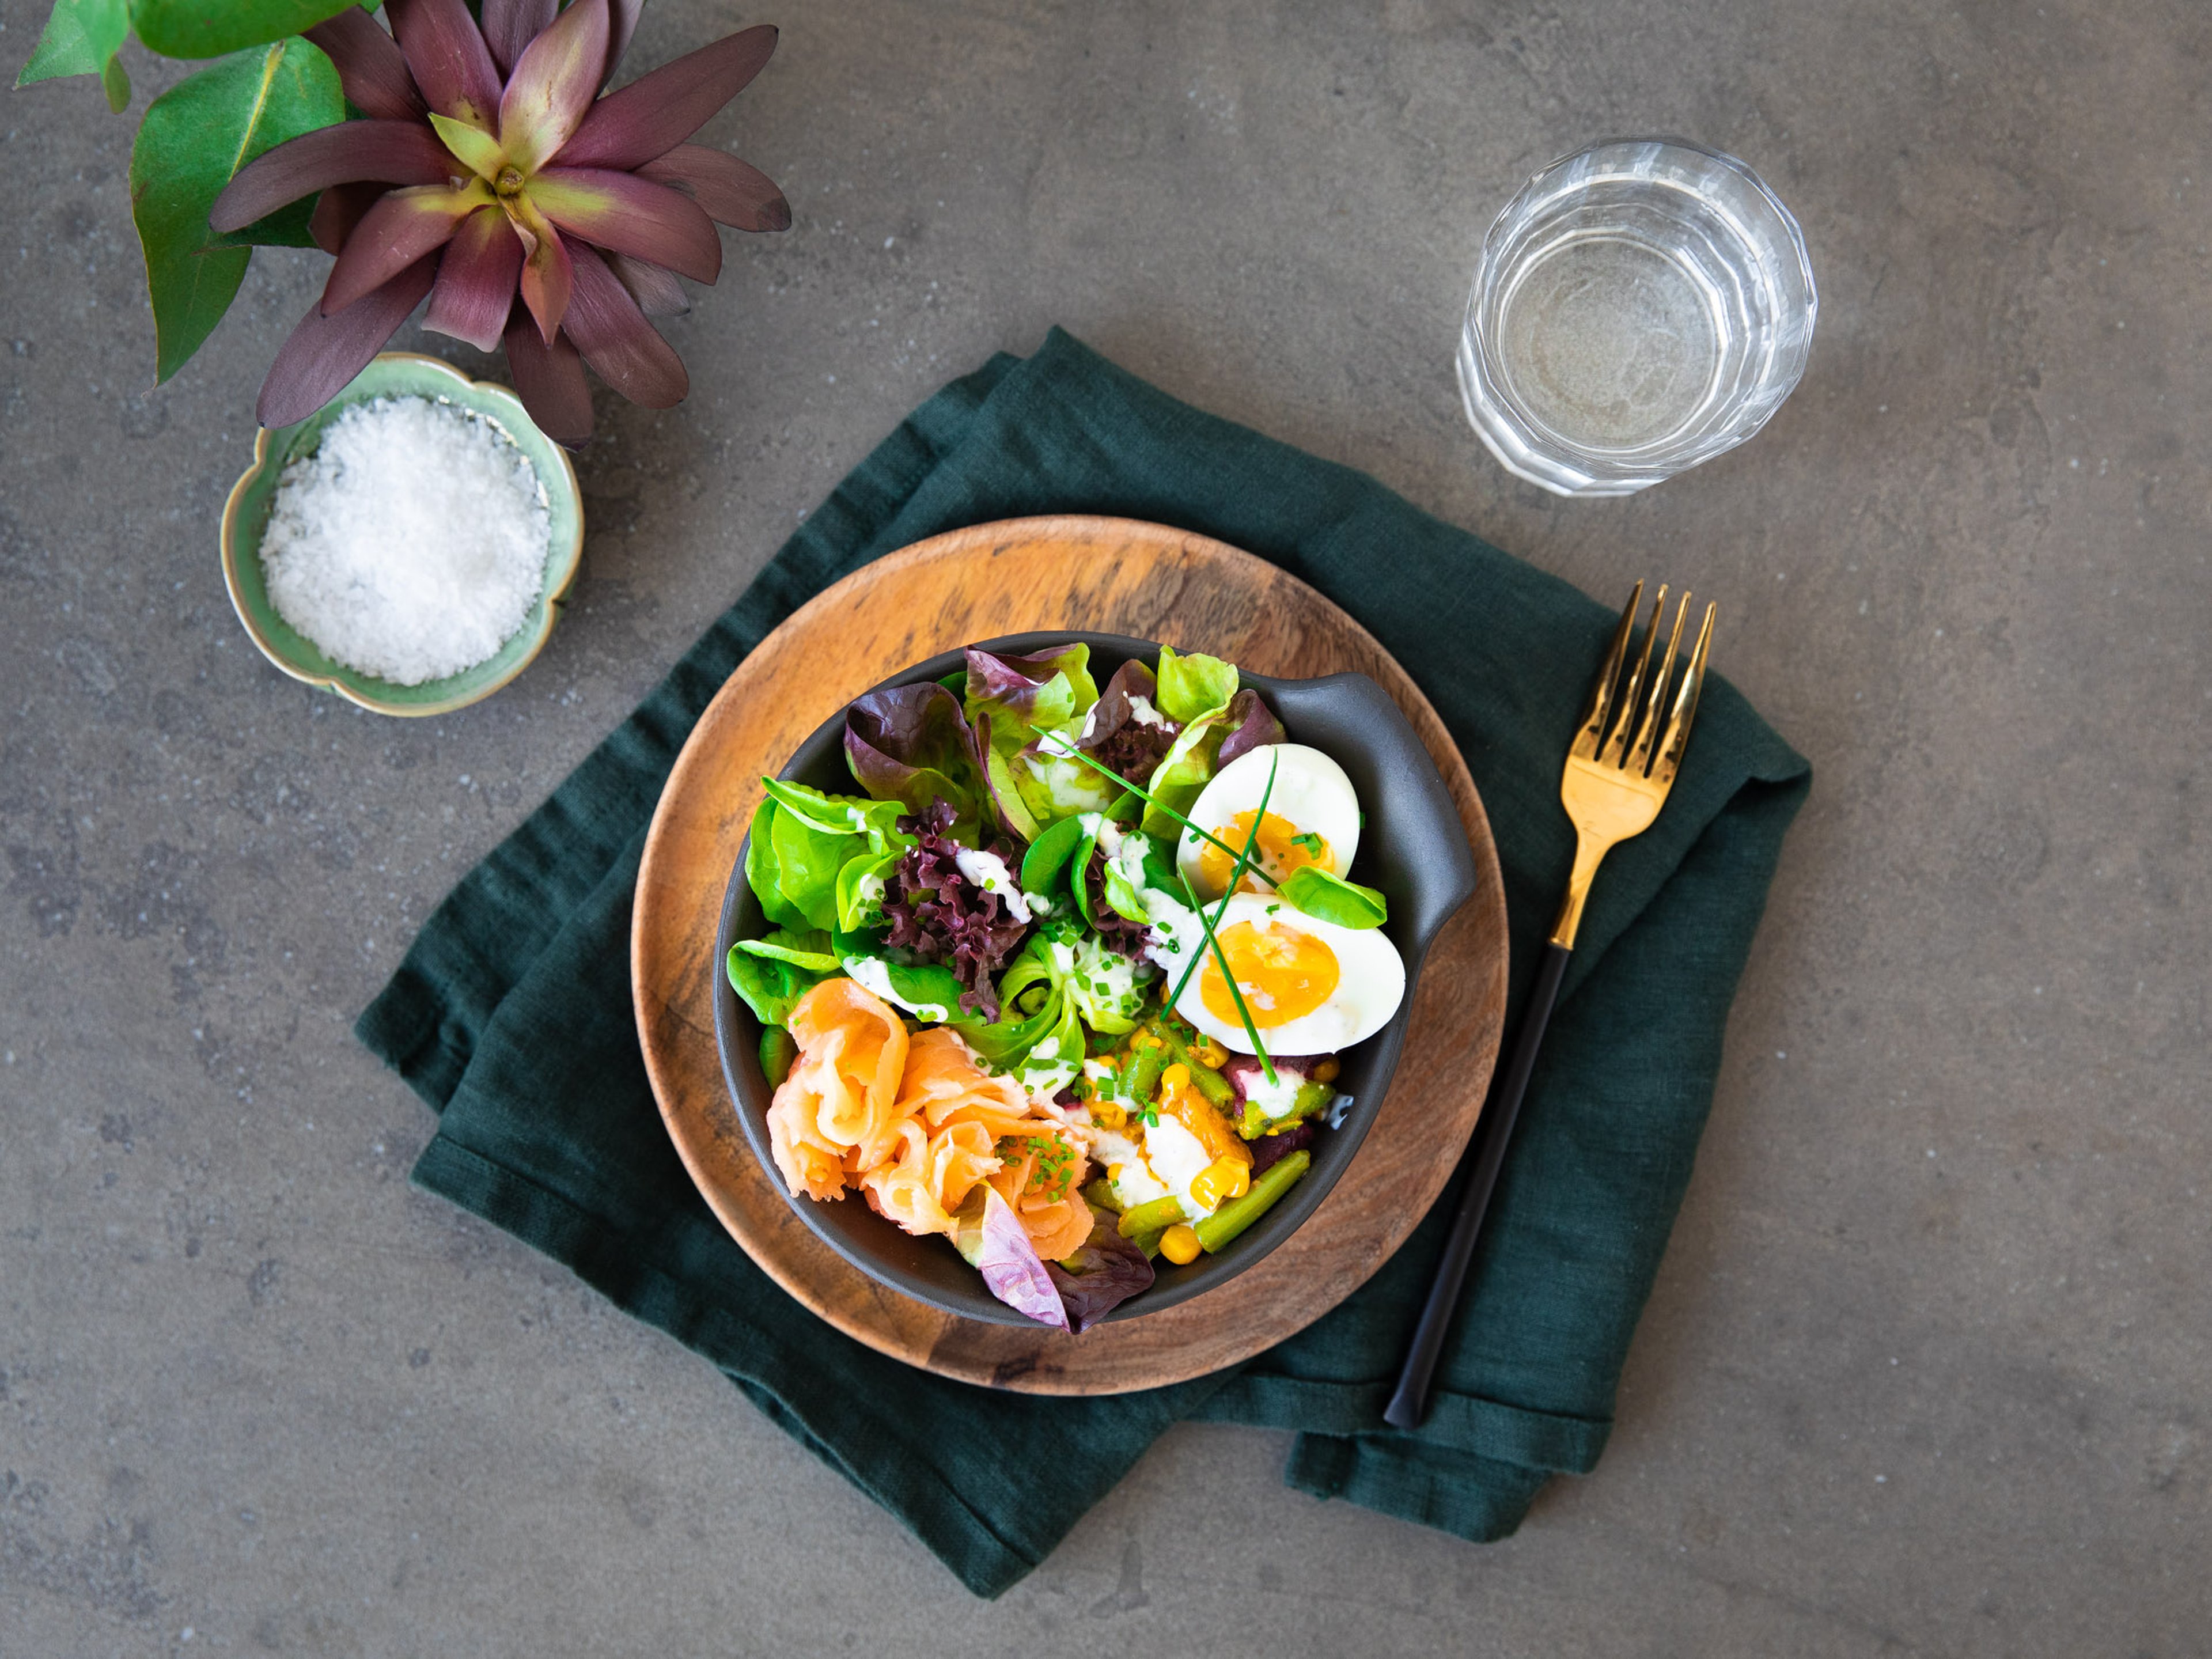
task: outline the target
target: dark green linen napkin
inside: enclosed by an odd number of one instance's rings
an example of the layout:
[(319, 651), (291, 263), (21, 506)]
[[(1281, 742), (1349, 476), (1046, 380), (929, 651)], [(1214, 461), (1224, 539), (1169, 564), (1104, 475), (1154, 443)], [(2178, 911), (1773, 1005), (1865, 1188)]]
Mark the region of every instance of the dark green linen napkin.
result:
[(1179, 404), (1056, 331), (1031, 359), (1002, 356), (925, 403), (846, 479), (636, 712), (446, 899), (356, 1030), (441, 1115), (414, 1179), (511, 1232), (716, 1364), (773, 1419), (902, 1520), (976, 1593), (995, 1595), (1031, 1570), (1170, 1423), (1194, 1416), (1295, 1431), (1290, 1483), (1483, 1540), (1510, 1533), (1552, 1473), (1590, 1470), (1605, 1443), (1618, 1376), (1687, 1179), (1717, 1071), (1723, 1025), (1787, 827), (1809, 785), (1809, 769), (1724, 680), (1710, 680), (1680, 779), (1655, 828), (1612, 854), (1593, 897), (1423, 1429), (1403, 1435), (1381, 1419), (1443, 1230), (1433, 1213), (1370, 1285), (1305, 1332), (1232, 1372), (1112, 1399), (1052, 1400), (983, 1389), (910, 1370), (838, 1334), (784, 1295), (723, 1231), (690, 1184), (664, 1132), (639, 1055), (626, 969), (631, 899), (644, 833), (662, 782), (699, 713), (744, 655), (819, 588), (895, 548), (965, 524), (1051, 512), (1116, 514), (1174, 524), (1251, 550), (1322, 589), (1379, 637), (1429, 695), (1468, 760), (1489, 813), (1505, 884), (1516, 961), (1514, 1017), (1572, 857), (1572, 833), (1557, 802), (1561, 759), (1614, 612), (1399, 498), (1373, 481)]

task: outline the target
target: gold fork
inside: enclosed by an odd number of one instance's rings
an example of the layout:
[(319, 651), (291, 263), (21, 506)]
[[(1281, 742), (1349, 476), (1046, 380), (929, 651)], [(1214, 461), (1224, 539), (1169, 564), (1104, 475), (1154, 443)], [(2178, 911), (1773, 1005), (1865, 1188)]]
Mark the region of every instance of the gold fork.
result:
[[(1704, 679), (1717, 607), (1708, 604), (1685, 672), (1673, 678), (1691, 598), (1683, 592), (1663, 655), (1655, 659), (1654, 647), (1665, 617), (1668, 589), (1659, 586), (1640, 653), (1622, 678), (1644, 590), (1639, 580), (1621, 617), (1565, 763), (1561, 801), (1577, 831), (1577, 843), (1568, 888), (1546, 948), (1509, 1065), (1479, 1127), (1482, 1139), (1464, 1181), (1449, 1234), (1385, 1419), (1396, 1428), (1413, 1430), (1425, 1416), (1432, 1380), (1556, 995), (1573, 947), (1592, 880), (1607, 852), (1644, 830), (1656, 819), (1678, 773)], [(1672, 706), (1662, 725), (1672, 679)]]

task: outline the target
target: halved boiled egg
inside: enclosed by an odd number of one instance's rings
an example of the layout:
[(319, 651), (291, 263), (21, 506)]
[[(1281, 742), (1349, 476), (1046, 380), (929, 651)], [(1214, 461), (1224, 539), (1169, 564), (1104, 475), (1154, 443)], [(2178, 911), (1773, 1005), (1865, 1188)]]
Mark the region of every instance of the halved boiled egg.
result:
[[(1271, 895), (1239, 893), (1229, 899), (1216, 936), (1255, 1025), (1269, 1053), (1300, 1055), (1337, 1052), (1372, 1035), (1390, 1019), (1406, 993), (1404, 964), (1395, 945), (1378, 930), (1352, 930), (1313, 918)], [(1175, 1009), (1187, 1022), (1235, 1052), (1254, 1051), (1218, 960), (1209, 948)]]
[[(1358, 848), (1361, 816), (1355, 790), (1342, 768), (1331, 757), (1310, 746), (1287, 743), (1262, 746), (1237, 757), (1206, 784), (1189, 812), (1190, 820), (1230, 848), (1242, 849), (1258, 823), (1254, 865), (1239, 884), (1240, 891), (1271, 892), (1274, 884), (1302, 865), (1317, 864), (1332, 875), (1346, 876)], [(1182, 833), (1177, 854), (1180, 870), (1202, 898), (1216, 898), (1226, 889), (1236, 862), (1231, 854), (1188, 828)]]

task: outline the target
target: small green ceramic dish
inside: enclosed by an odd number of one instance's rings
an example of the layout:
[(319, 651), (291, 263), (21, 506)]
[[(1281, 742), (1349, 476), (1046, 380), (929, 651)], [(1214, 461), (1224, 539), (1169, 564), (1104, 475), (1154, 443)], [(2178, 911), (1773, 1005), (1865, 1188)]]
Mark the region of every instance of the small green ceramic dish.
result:
[[(379, 356), (322, 410), (296, 424), (258, 432), (253, 464), (234, 485), (225, 508), (220, 539), (225, 581), (238, 617), (262, 653), (286, 675), (325, 688), (367, 709), (392, 716), (441, 714), (481, 700), (515, 678), (544, 647), (578, 571), (584, 534), (579, 483), (567, 453), (534, 424), (511, 389), (472, 380), (436, 357), (395, 351)], [(347, 405), (382, 397), (422, 396), (479, 415), (502, 429), (531, 462), (544, 494), (550, 530), (544, 587), (520, 629), (490, 658), (454, 675), (411, 686), (397, 684), (336, 663), (283, 619), (267, 595), (259, 549), (281, 473), (289, 462), (315, 452), (324, 429)]]

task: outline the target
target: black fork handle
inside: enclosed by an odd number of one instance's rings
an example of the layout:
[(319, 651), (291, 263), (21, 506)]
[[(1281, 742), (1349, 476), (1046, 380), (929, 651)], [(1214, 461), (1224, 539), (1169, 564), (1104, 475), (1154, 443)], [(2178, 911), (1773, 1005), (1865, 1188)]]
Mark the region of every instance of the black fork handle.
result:
[(1501, 1079), (1495, 1102), (1480, 1121), (1480, 1144), (1464, 1177), (1449, 1236), (1436, 1267), (1425, 1304), (1392, 1398), (1382, 1414), (1389, 1425), (1407, 1431), (1418, 1427), (1426, 1415), (1435, 1370), (1456, 1309), (1474, 1252), (1571, 950), (1555, 943), (1547, 945), (1507, 1070)]

